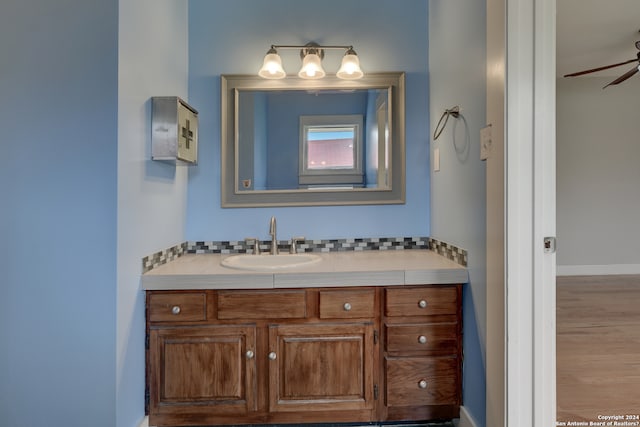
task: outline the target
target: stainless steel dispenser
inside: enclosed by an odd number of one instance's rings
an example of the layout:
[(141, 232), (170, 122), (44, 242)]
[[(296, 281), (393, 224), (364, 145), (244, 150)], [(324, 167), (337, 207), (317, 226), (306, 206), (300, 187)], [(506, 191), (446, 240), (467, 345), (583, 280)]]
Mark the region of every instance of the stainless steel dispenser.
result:
[(152, 97), (152, 131), (151, 135), (152, 153), (152, 160), (167, 161), (186, 164), (197, 164), (198, 150), (198, 112), (183, 100), (175, 95), (167, 97)]

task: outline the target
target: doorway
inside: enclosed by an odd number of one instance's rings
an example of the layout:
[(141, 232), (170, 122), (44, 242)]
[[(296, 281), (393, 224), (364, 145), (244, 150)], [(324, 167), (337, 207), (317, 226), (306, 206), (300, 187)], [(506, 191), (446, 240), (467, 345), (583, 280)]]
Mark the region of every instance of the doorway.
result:
[(631, 63), (569, 78), (563, 75), (622, 62), (636, 56), (635, 41), (640, 40), (637, 19), (640, 15), (640, 3), (630, 0), (557, 0), (557, 221), (559, 242), (557, 293), (557, 419), (560, 425), (576, 422), (628, 422), (620, 425), (640, 425), (638, 414), (640, 367), (636, 357), (640, 352), (640, 317), (637, 307), (640, 302), (640, 228), (637, 224), (637, 212), (640, 208), (640, 171), (637, 166), (640, 150), (637, 139), (640, 128), (637, 117), (640, 106), (637, 95), (640, 91), (640, 78), (633, 76), (618, 85), (604, 87), (636, 66)]

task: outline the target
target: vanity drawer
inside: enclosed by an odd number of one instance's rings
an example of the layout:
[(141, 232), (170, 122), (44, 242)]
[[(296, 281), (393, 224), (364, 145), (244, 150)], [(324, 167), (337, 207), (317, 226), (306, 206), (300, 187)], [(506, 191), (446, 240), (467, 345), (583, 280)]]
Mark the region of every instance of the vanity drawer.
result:
[(218, 319), (269, 319), (302, 318), (306, 318), (306, 292), (303, 290), (296, 290), (292, 291), (218, 291), (217, 296), (217, 315)]
[(337, 318), (368, 318), (375, 317), (375, 292), (372, 288), (365, 290), (324, 290), (319, 292), (319, 317), (324, 319)]
[(457, 354), (458, 344), (457, 323), (442, 323), (438, 324), (385, 324), (385, 338), (386, 350), (391, 353), (418, 352), (433, 355), (453, 355)]
[(149, 295), (147, 308), (150, 322), (177, 322), (200, 321), (206, 320), (206, 295), (204, 292), (194, 293), (178, 293), (172, 292), (162, 293), (154, 292)]
[(404, 288), (400, 289), (392, 288), (387, 288), (385, 294), (385, 315), (390, 317), (395, 316), (401, 317), (414, 316), (442, 315), (453, 315), (457, 314), (458, 304), (458, 293), (456, 287), (442, 286), (432, 286), (428, 287)]
[(385, 359), (386, 381), (386, 401), (388, 406), (451, 405), (459, 405), (457, 362), (455, 358), (417, 358), (389, 358)]

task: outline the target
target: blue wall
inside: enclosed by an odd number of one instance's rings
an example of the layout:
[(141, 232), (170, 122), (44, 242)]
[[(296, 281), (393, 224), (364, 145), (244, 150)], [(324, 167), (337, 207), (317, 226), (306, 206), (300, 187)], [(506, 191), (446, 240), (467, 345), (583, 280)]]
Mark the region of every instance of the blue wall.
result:
[(472, 0), (429, 0), (430, 84), (430, 123), (435, 127), (444, 109), (459, 105), (462, 116), (458, 119), (450, 118), (446, 128), (438, 139), (431, 141), (431, 150), (440, 150), (440, 171), (431, 173), (431, 236), (467, 249), (470, 283), (465, 286), (463, 295), (464, 347), (463, 401), (466, 411), (475, 421), (478, 427), (485, 426), (485, 363), (486, 321), (486, 170), (484, 162), (480, 160), (479, 130), (485, 126), (486, 98), (486, 46), (485, 42), (486, 24), (486, 1)]
[[(284, 239), (300, 234), (313, 238), (428, 235), (429, 231), (428, 72), (427, 62), (428, 30), (427, 2), (423, 0), (402, 0), (402, 8), (393, 0), (369, 0), (364, 9), (362, 0), (218, 0), (190, 0), (189, 8), (189, 101), (200, 111), (199, 144), (199, 165), (189, 170), (187, 239), (192, 240), (210, 240), (241, 239), (247, 236), (267, 237), (269, 216), (277, 215), (280, 237)], [(403, 205), (373, 206), (222, 209), (220, 203), (220, 74), (256, 74), (271, 44), (305, 44), (310, 41), (326, 44), (353, 44), (365, 72), (384, 71), (406, 71), (407, 204)], [(298, 51), (282, 51), (285, 70), (294, 74), (300, 66)], [(342, 52), (328, 50), (323, 63), (328, 72), (335, 72), (339, 66)]]
[(49, 426), (82, 427), (88, 425), (110, 427), (115, 425), (116, 351), (116, 229), (117, 189), (117, 54), (118, 0), (67, 0), (63, 2), (44, 0), (3, 0), (0, 15), (0, 128), (2, 132), (2, 148), (0, 222), (0, 423), (3, 427)]
[(188, 0), (121, 0), (119, 7), (118, 108), (118, 214), (117, 281), (116, 402), (117, 426), (135, 427), (144, 418), (145, 345), (145, 314), (144, 293), (140, 287), (141, 259), (145, 256), (185, 241), (187, 167), (150, 160), (151, 144), (151, 96), (179, 96), (187, 100), (187, 55)]
[(3, 161), (0, 174), (3, 183), (0, 210), (0, 299), (3, 305), (0, 316), (0, 423), (3, 427), (72, 426), (134, 427), (144, 418), (144, 298), (140, 287), (141, 257), (185, 240), (187, 169), (149, 161), (150, 96), (158, 95), (187, 96), (187, 0), (141, 0), (134, 2), (111, 0), (49, 2), (36, 0), (3, 1), (0, 17), (0, 98), (0, 126), (8, 134), (2, 141)]

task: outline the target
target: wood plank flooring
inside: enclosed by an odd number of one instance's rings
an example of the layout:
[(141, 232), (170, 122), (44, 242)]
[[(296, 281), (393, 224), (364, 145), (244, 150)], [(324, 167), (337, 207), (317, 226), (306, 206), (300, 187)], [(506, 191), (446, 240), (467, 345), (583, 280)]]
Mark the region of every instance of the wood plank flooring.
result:
[[(580, 421), (593, 422), (602, 421), (598, 415), (640, 415), (640, 276), (566, 276), (557, 279), (557, 416), (558, 424)], [(629, 419), (630, 424), (614, 424), (640, 426), (640, 420)]]

